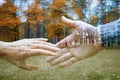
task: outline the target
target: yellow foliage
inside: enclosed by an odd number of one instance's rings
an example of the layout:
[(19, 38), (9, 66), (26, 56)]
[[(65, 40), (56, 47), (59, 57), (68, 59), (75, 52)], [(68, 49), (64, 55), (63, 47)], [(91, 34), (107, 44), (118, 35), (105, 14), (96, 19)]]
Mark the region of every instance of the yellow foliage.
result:
[(62, 16), (67, 14), (61, 9), (64, 7), (66, 0), (54, 0), (54, 1), (50, 6), (50, 11), (51, 9), (50, 14), (51, 15), (49, 15), (51, 20), (53, 21), (57, 20), (58, 21), (61, 17)]
[(3, 28), (1, 29), (0, 30), (0, 40), (5, 41), (14, 41), (17, 35), (17, 33), (11, 29), (7, 28)]
[(66, 36), (61, 34), (63, 34), (63, 30), (65, 26), (63, 22), (62, 24), (61, 18), (62, 16), (66, 16), (66, 12), (65, 11), (64, 12), (62, 8), (64, 7), (65, 3), (67, 0), (54, 0), (52, 4), (48, 7), (50, 7), (49, 20), (50, 18), (50, 24), (47, 25), (46, 28), (48, 34), (47, 35), (48, 38), (51, 38), (57, 36), (58, 40), (59, 40), (65, 37)]
[(52, 10), (49, 16), (51, 17), (49, 18), (53, 21), (56, 20), (54, 21), (61, 19), (62, 16), (65, 15), (66, 15), (66, 13), (60, 10)]
[(72, 0), (72, 5), (74, 8), (75, 13), (79, 16), (81, 20), (83, 20), (85, 16), (84, 15), (83, 11), (81, 7), (76, 6), (76, 4), (75, 0)]
[(48, 31), (47, 37), (51, 38), (52, 37), (56, 35), (59, 35), (61, 33), (63, 26), (64, 25), (60, 23), (56, 24), (50, 23), (52, 24), (48, 24), (46, 27), (47, 33)]
[(55, 34), (55, 30), (54, 26), (55, 28), (54, 24), (49, 24), (46, 26), (47, 34), (48, 32), (47, 37), (49, 38), (53, 37)]
[(6, 19), (0, 20), (0, 27), (4, 27), (2, 26), (7, 27), (8, 27), (12, 29), (15, 28), (19, 23), (20, 25), (20, 23), (19, 19), (15, 18), (17, 19), (12, 18), (14, 19), (8, 18), (4, 18)]
[(68, 35), (63, 35), (59, 36), (59, 38), (60, 40), (66, 37)]
[(0, 6), (0, 40), (7, 41), (15, 41), (13, 40), (18, 39), (18, 34), (17, 29), (19, 24), (20, 25), (21, 24), (20, 19), (16, 17), (16, 15), (17, 7), (13, 5), (14, 4), (10, 1), (12, 0), (6, 0), (6, 4), (5, 2), (4, 4)]
[(17, 18), (15, 14), (16, 14), (16, 12), (17, 8), (12, 4), (13, 3), (9, 1), (11, 0), (7, 0), (7, 2), (1, 6), (0, 7), (0, 27), (4, 27), (2, 26), (13, 28), (20, 24), (20, 22), (19, 18)]
[(98, 20), (98, 17), (95, 15), (94, 15), (90, 18), (90, 22), (89, 23), (94, 25), (97, 24)]
[(45, 19), (43, 15), (44, 15), (44, 14), (43, 10), (39, 8), (39, 4), (37, 0), (28, 8), (28, 10), (24, 12), (28, 14), (27, 17), (28, 15), (27, 22), (29, 23), (33, 23), (33, 24), (44, 21), (44, 19)]
[(59, 9), (57, 10), (61, 9), (64, 5), (66, 1), (67, 0), (54, 0), (54, 1), (50, 6), (50, 8), (55, 9)]
[[(111, 22), (117, 19), (117, 17), (113, 15), (115, 15), (115, 13), (110, 12), (106, 12), (104, 15), (104, 16), (103, 20), (104, 24)], [(113, 16), (114, 16), (114, 17), (113, 18)]]
[(81, 8), (79, 7), (75, 7), (74, 9), (76, 13), (77, 14), (78, 14), (81, 19), (84, 19), (84, 14)]
[(16, 13), (16, 12), (18, 8), (14, 6), (12, 2), (10, 0), (6, 0), (8, 1), (1, 6), (0, 7), (0, 12), (5, 13)]

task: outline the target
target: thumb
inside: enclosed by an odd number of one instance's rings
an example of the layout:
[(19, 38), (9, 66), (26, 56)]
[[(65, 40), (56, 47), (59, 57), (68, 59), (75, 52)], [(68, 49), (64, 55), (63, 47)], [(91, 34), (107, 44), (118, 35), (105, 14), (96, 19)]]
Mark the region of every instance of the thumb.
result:
[(69, 19), (64, 16), (61, 17), (61, 18), (63, 22), (64, 23), (73, 27), (74, 28), (78, 27), (76, 25), (76, 24), (74, 20), (71, 20)]

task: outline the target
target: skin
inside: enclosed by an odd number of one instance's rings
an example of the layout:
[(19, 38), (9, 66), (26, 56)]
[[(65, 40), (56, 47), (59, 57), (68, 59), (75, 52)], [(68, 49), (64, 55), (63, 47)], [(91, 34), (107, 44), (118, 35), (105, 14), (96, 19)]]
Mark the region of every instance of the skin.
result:
[(64, 48), (60, 51), (56, 54), (58, 55), (48, 57), (47, 60), (50, 64), (52, 66), (58, 65), (58, 66), (62, 68), (73, 64), (74, 63), (85, 59), (93, 56), (98, 53), (98, 52), (102, 50), (102, 47), (99, 45), (93, 45), (95, 46), (91, 45), (86, 45), (88, 46), (82, 45), (75, 45), (71, 46)]
[(58, 48), (53, 44), (47, 42), (46, 43), (47, 39), (41, 38), (38, 38), (34, 39), (24, 39), (13, 42), (4, 42), (0, 41), (0, 58), (4, 59), (15, 65), (20, 68), (27, 70), (35, 70), (39, 68), (37, 66), (29, 65), (31, 64), (26, 64), (26, 62), (25, 62), (27, 58), (34, 56), (42, 56), (40, 55), (50, 56), (57, 55), (54, 53), (60, 50), (59, 48)]
[[(93, 26), (84, 22), (80, 21), (71, 20), (63, 16), (61, 19), (62, 19), (63, 23), (68, 25), (69, 26), (73, 26), (74, 29), (81, 34), (82, 32), (82, 35), (80, 35), (85, 38), (83, 40), (85, 41), (82, 41), (86, 44), (88, 44), (86, 40), (87, 39), (89, 39), (89, 44), (94, 44), (98, 43), (98, 37), (100, 37), (100, 36), (96, 27)], [(73, 33), (69, 35), (65, 38), (57, 43), (56, 45), (61, 48), (66, 46), (67, 45), (73, 44), (71, 43), (76, 40), (81, 36), (79, 35), (76, 35), (78, 34), (74, 31)]]
[[(98, 43), (96, 43), (90, 42), (93, 44), (86, 44), (88, 45), (83, 44), (79, 45), (72, 45), (72, 42), (79, 38), (79, 36), (75, 33), (77, 32), (74, 32), (62, 40), (57, 43), (56, 45), (60, 48), (61, 48), (63, 49), (59, 51), (58, 50), (57, 55), (48, 57), (47, 60), (50, 64), (50, 65), (54, 66), (57, 65), (61, 67), (65, 67), (70, 65), (74, 63), (85, 59), (91, 57), (96, 54), (103, 49)], [(74, 30), (75, 28), (78, 32), (82, 32), (80, 31), (85, 32), (87, 30), (91, 32), (90, 34), (89, 32), (87, 37), (83, 37), (85, 38), (90, 37), (90, 39), (95, 41), (96, 40), (97, 42), (98, 36), (100, 34), (96, 33), (97, 31), (97, 29), (93, 26), (86, 23), (80, 21), (76, 21), (68, 19), (64, 17), (62, 17), (62, 21), (66, 24), (72, 26), (74, 26)], [(81, 26), (85, 28), (83, 30), (81, 27)], [(91, 37), (92, 35), (92, 39)]]

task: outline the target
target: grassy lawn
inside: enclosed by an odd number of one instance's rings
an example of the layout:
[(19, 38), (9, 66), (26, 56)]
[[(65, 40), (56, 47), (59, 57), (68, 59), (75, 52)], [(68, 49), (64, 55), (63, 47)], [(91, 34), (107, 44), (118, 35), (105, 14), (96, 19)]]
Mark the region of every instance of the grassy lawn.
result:
[(36, 71), (28, 71), (20, 69), (15, 66), (4, 60), (0, 59), (0, 80), (120, 80), (120, 49), (104, 49), (96, 55), (92, 57), (85, 60), (80, 61), (72, 65), (62, 69), (56, 66), (55, 67), (51, 67), (45, 60), (46, 57), (33, 57), (29, 59), (28, 58), (28, 63), (29, 63), (41, 66), (40, 67), (40, 69)]

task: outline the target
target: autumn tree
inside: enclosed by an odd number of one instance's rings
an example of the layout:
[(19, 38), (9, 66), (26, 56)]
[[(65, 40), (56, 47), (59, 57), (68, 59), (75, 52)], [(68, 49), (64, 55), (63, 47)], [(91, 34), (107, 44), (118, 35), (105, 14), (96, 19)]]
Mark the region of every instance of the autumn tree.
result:
[(108, 11), (110, 12), (105, 12), (104, 15), (103, 22), (104, 24), (107, 23), (111, 22), (118, 19), (120, 17), (116, 16), (118, 15), (118, 12), (116, 11)]
[(96, 26), (98, 22), (98, 18), (97, 15), (93, 15), (93, 17), (92, 15), (89, 21), (89, 24), (91, 24), (95, 26)]
[(72, 0), (72, 5), (74, 12), (75, 10), (75, 15), (76, 13), (79, 17), (81, 21), (82, 20), (85, 18), (85, 13), (84, 15), (83, 11), (85, 7), (85, 0)]
[(16, 8), (10, 0), (6, 0), (6, 3), (2, 4), (0, 7), (0, 40), (7, 41), (13, 41), (19, 39), (19, 36), (18, 27), (20, 23), (20, 21), (18, 17), (16, 17), (17, 6)]
[(27, 19), (26, 24), (29, 24), (27, 25), (28, 27), (28, 32), (27, 30), (28, 34), (27, 32), (28, 36), (27, 34), (28, 38), (30, 37), (29, 33), (30, 35), (29, 31), (30, 33), (32, 29), (35, 33), (35, 35), (33, 36), (39, 37), (40, 31), (39, 33), (40, 29), (40, 22), (41, 24), (44, 20), (44, 14), (43, 10), (39, 7), (39, 0), (35, 0), (34, 4), (33, 2), (31, 6), (29, 6), (28, 10), (25, 11), (25, 12), (27, 15)]
[[(65, 29), (65, 25), (61, 22), (61, 18), (62, 16), (66, 16), (66, 14), (67, 16), (66, 11), (63, 10), (64, 6), (65, 6), (66, 0), (54, 0), (52, 4), (49, 6), (50, 10), (49, 15), (50, 23), (46, 26), (47, 34), (48, 32), (47, 37), (50, 38), (55, 37), (55, 40), (58, 41), (61, 39), (62, 39), (66, 36), (64, 35), (63, 34), (63, 30)], [(69, 32), (69, 29), (68, 30)]]
[[(119, 13), (118, 8), (119, 10), (118, 6), (119, 8), (118, 3), (119, 5), (118, 0), (113, 0), (111, 1), (115, 3), (111, 4), (113, 5), (105, 3), (105, 0), (99, 0), (100, 3), (99, 4), (100, 6), (98, 7), (102, 7), (97, 11), (100, 11), (102, 14), (103, 15), (98, 18), (101, 18), (102, 24), (105, 24), (113, 21), (118, 19), (119, 17)], [(117, 5), (114, 5), (115, 4)], [(106, 10), (107, 10), (107, 11), (106, 12)]]

